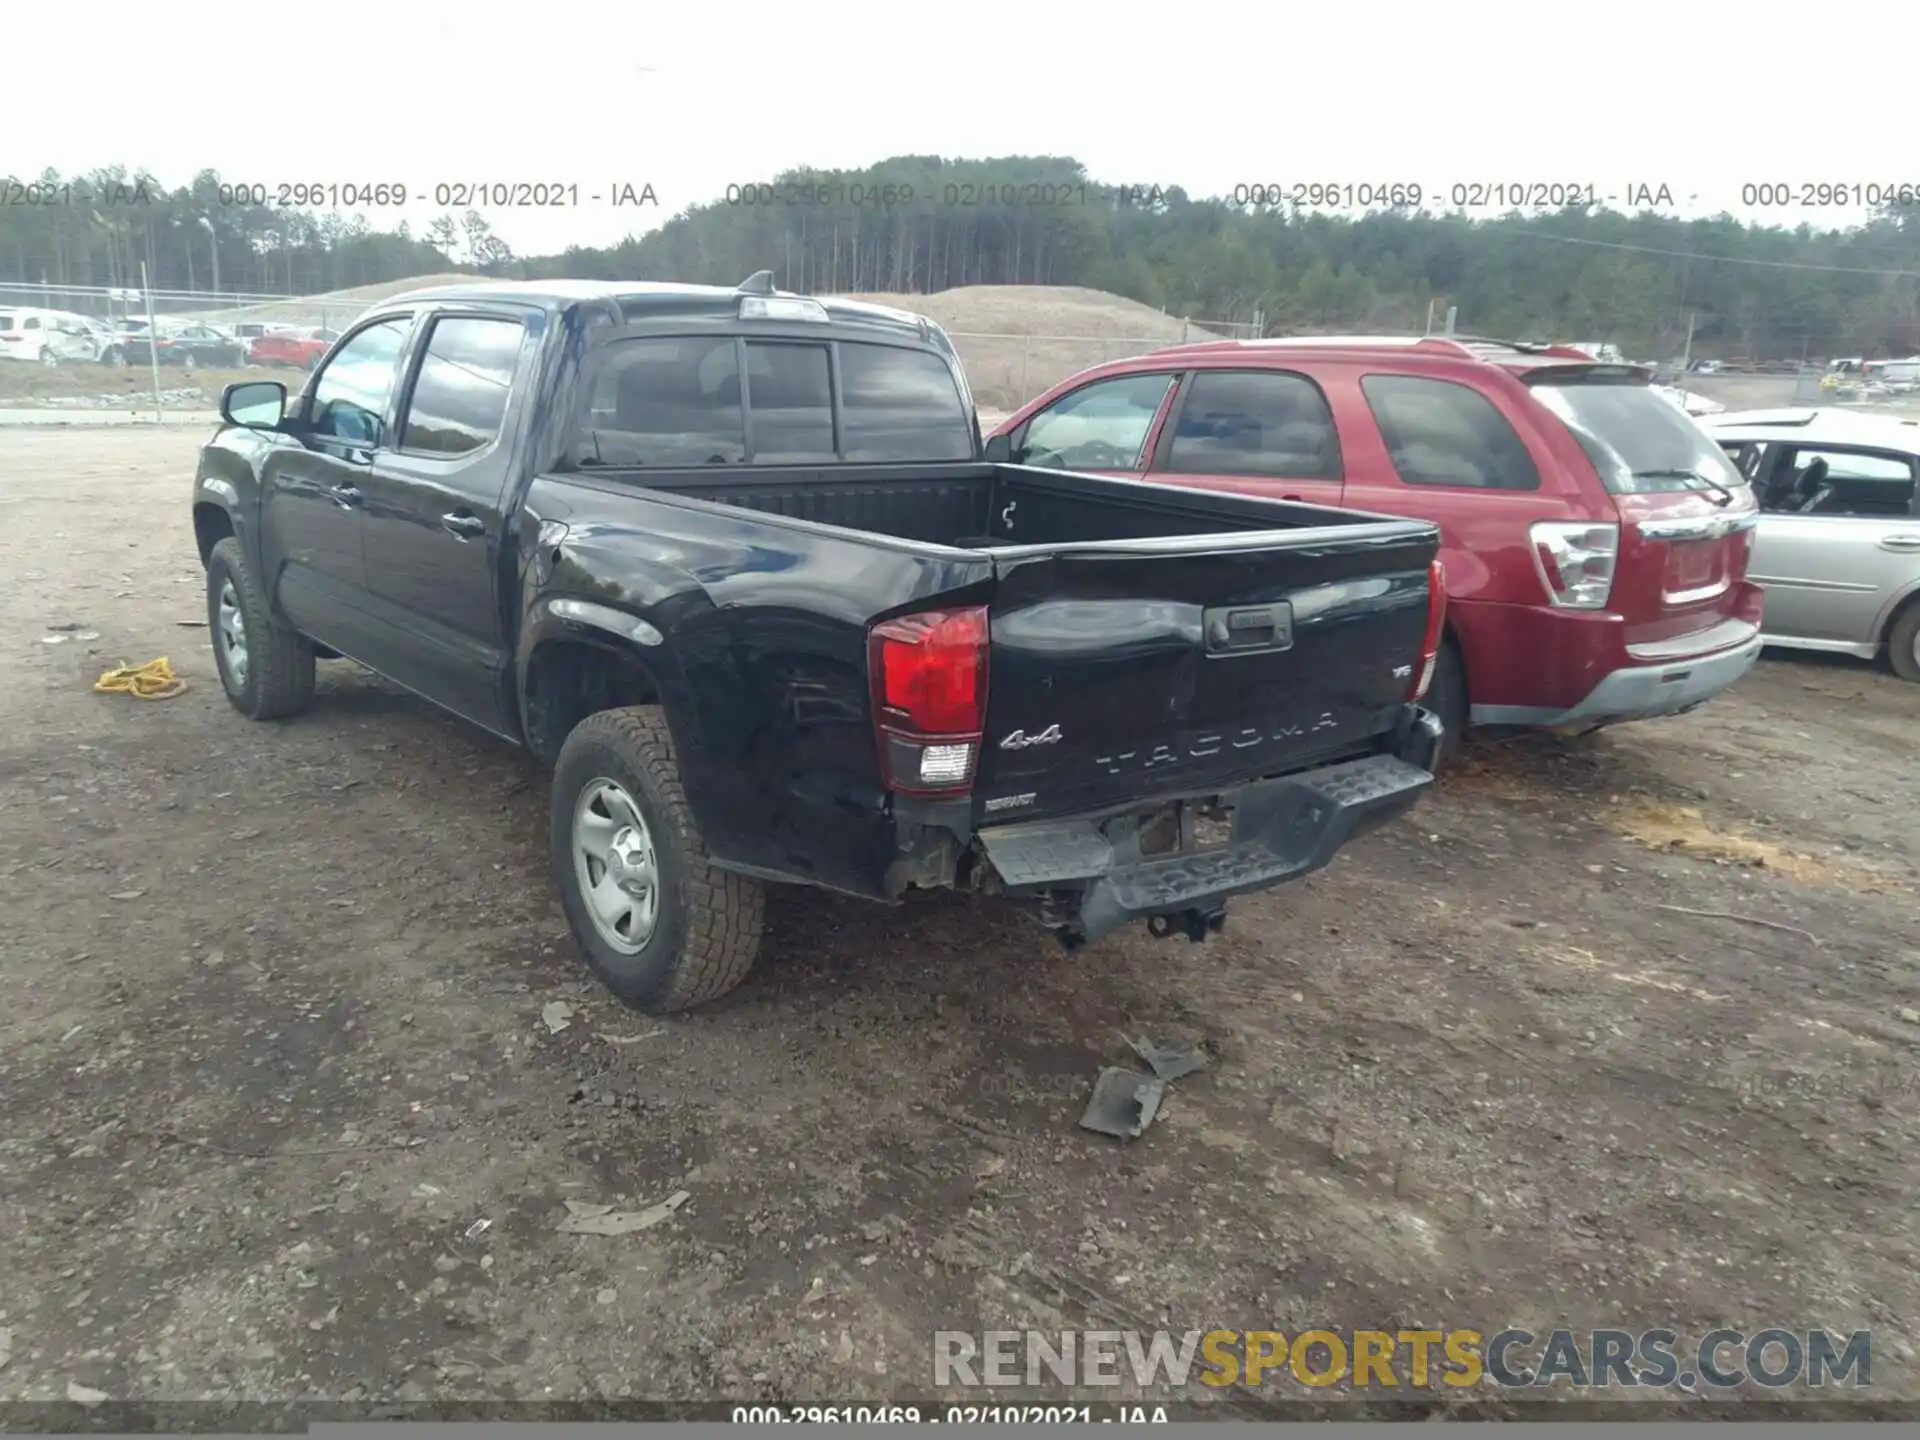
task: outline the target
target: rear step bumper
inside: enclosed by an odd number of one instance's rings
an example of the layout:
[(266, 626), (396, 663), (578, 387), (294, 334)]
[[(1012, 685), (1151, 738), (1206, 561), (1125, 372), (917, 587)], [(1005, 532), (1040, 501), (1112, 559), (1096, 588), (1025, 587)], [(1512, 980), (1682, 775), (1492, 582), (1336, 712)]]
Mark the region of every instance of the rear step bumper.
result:
[[(981, 830), (977, 835), (1009, 895), (1052, 895), (1063, 940), (1086, 944), (1138, 919), (1162, 918), (1195, 937), (1214, 927), (1228, 897), (1272, 887), (1324, 867), (1348, 841), (1408, 811), (1428, 784), (1442, 731), (1437, 717), (1419, 710), (1410, 714), (1394, 754), (1382, 754), (1247, 785), (1220, 798), (1234, 809), (1231, 839), (1222, 849), (1149, 858), (1116, 843), (1096, 820), (1046, 822)], [(1060, 908), (1077, 896), (1077, 907)]]

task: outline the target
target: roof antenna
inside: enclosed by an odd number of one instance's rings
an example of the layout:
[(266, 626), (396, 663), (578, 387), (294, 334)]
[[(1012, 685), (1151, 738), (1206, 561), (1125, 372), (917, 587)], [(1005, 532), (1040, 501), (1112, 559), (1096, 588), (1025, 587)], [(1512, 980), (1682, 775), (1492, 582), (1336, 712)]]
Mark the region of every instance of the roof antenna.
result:
[(737, 293), (746, 294), (771, 295), (775, 294), (774, 273), (768, 268), (753, 273), (737, 287)]

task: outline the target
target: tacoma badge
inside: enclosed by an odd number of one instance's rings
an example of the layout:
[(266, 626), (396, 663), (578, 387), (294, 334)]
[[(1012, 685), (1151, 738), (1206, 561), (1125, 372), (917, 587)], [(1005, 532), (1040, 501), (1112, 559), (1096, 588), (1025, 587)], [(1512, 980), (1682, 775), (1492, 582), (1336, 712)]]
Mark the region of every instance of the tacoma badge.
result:
[(1017, 729), (999, 742), (999, 748), (1007, 750), (1017, 750), (1039, 745), (1056, 744), (1062, 737), (1059, 725), (1053, 724), (1043, 731), (1030, 736), (1023, 730)]

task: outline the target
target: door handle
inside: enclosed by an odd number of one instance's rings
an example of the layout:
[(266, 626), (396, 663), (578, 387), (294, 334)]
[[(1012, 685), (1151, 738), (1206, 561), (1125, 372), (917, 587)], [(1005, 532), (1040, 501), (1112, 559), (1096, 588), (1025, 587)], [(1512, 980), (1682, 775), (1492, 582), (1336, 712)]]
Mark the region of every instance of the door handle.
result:
[(476, 537), (485, 533), (485, 523), (480, 517), (464, 512), (454, 512), (441, 516), (441, 524), (444, 529), (462, 539)]
[(1920, 552), (1920, 533), (1897, 533), (1884, 537), (1879, 543), (1879, 549), (1897, 553), (1907, 553)]
[(357, 487), (351, 484), (341, 484), (331, 488), (329, 493), (337, 505), (343, 508), (355, 508), (361, 503), (362, 496)]

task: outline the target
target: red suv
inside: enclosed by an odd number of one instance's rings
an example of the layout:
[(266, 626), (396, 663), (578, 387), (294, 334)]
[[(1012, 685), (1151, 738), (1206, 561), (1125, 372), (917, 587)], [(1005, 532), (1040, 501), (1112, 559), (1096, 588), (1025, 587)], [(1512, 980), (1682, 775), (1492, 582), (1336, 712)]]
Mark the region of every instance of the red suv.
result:
[(1191, 344), (1094, 367), (1064, 381), (1006, 420), (989, 440), (988, 458), (1221, 489), (1430, 520), (1440, 526), (1448, 599), (1447, 634), (1427, 702), (1447, 724), (1450, 748), (1469, 725), (1584, 728), (1694, 708), (1748, 671), (1760, 652), (1761, 588), (1745, 579), (1757, 509), (1749, 488), (1710, 436), (1650, 388), (1645, 368), (1599, 363), (1575, 349), (1456, 338), (1323, 337)]

